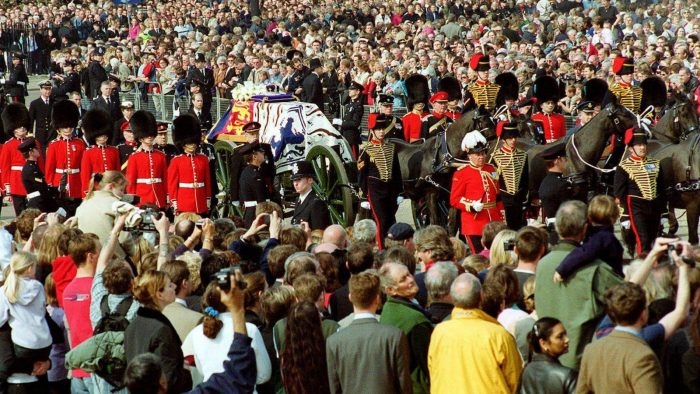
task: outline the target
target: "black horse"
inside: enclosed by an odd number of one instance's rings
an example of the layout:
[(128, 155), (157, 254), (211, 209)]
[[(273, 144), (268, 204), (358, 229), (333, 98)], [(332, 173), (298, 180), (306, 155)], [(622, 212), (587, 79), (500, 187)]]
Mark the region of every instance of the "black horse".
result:
[(466, 162), (466, 156), (461, 149), (461, 141), (467, 133), (476, 130), (481, 130), (486, 136), (492, 134), (495, 126), (490, 114), (480, 107), (465, 113), (447, 129), (447, 131), (417, 143), (410, 143), (400, 140), (392, 139), (395, 144), (403, 182), (404, 196), (412, 200), (416, 225), (420, 227), (430, 224), (447, 225), (451, 223), (455, 225), (454, 220), (448, 220), (450, 208), (449, 203), (449, 196), (452, 176), (455, 166)]
[(664, 114), (657, 124), (652, 129), (653, 137), (661, 143), (667, 143), (676, 144), (687, 139), (691, 134), (700, 130), (700, 120), (697, 114), (694, 101), (689, 99), (686, 95), (680, 94), (674, 94), (670, 99)]

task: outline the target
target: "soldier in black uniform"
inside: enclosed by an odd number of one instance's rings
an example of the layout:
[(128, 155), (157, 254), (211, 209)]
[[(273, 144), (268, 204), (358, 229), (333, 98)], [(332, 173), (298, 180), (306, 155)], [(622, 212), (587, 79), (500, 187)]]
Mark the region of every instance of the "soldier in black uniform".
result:
[(403, 124), (401, 119), (393, 115), (393, 96), (385, 94), (380, 94), (378, 100), (380, 108), (380, 113), (389, 116), (393, 117), (393, 125), (387, 132), (385, 138), (395, 138), (399, 139), (404, 140), (404, 135)]
[(52, 92), (53, 98), (57, 100), (69, 99), (68, 95), (72, 92), (80, 92), (80, 76), (74, 71), (74, 67), (78, 64), (72, 60), (66, 60), (63, 65), (63, 75), (57, 74), (53, 75), (56, 85)]
[(22, 183), (27, 193), (27, 208), (36, 208), (43, 212), (54, 212), (57, 208), (55, 201), (58, 198), (56, 189), (48, 186), (37, 162), (41, 154), (34, 138), (28, 138), (19, 145), (18, 149), (22, 154), (26, 160), (22, 170)]
[(200, 93), (202, 93), (203, 103), (203, 112), (210, 112), (212, 103), (212, 89), (214, 85), (214, 75), (212, 70), (206, 67), (206, 59), (204, 53), (197, 53), (195, 59), (195, 67), (190, 69), (187, 75), (186, 82), (187, 86), (191, 87), (194, 82), (200, 85)]
[(315, 172), (310, 162), (306, 161), (301, 161), (292, 165), (292, 179), (295, 190), (300, 196), (296, 203), (291, 221), (295, 226), (305, 222), (311, 230), (323, 230), (331, 224), (329, 210), (325, 202), (320, 199), (312, 189), (315, 177)]
[(242, 146), (239, 151), (247, 164), (241, 173), (239, 185), (239, 196), (241, 205), (244, 209), (244, 220), (246, 227), (250, 227), (255, 218), (255, 208), (258, 203), (270, 200), (270, 194), (268, 188), (265, 184), (261, 171), (261, 166), (264, 162), (264, 151), (257, 141)]
[(123, 135), (124, 142), (116, 146), (119, 152), (119, 156), (121, 165), (121, 171), (125, 173), (127, 166), (129, 157), (134, 153), (139, 146), (138, 140), (136, 141), (132, 130), (129, 122), (125, 121), (120, 127)]
[(540, 184), (538, 192), (541, 206), (543, 210), (543, 216), (549, 230), (550, 238), (550, 244), (556, 244), (558, 241), (558, 237), (554, 227), (554, 222), (558, 208), (565, 201), (572, 199), (571, 185), (563, 178), (563, 172), (566, 167), (566, 154), (565, 143), (559, 142), (548, 147), (539, 154), (540, 158), (546, 162), (547, 168), (547, 174)]
[(369, 140), (364, 146), (358, 159), (359, 181), (362, 192), (367, 198), (375, 221), (377, 225), (377, 244), (382, 250), (384, 241), (390, 227), (395, 223), (395, 218), (398, 207), (397, 199), (402, 190), (401, 174), (394, 142), (385, 141), (385, 135), (393, 117), (374, 113), (369, 115), (368, 124), (370, 131)]
[(102, 64), (103, 56), (105, 53), (105, 48), (99, 47), (92, 52), (90, 64), (89, 62), (87, 73), (88, 75), (87, 81), (83, 81), (86, 85), (85, 90), (88, 95), (88, 98), (93, 99), (99, 96), (101, 92), (101, 84), (109, 78)]
[(625, 133), (625, 142), (629, 151), (629, 157), (625, 158), (618, 166), (615, 172), (614, 187), (614, 195), (622, 207), (621, 226), (626, 229), (631, 228), (635, 236), (637, 246), (636, 251), (639, 256), (649, 252), (658, 233), (662, 214), (666, 211), (666, 190), (664, 184), (664, 177), (659, 160), (647, 158), (647, 137), (646, 132), (636, 127), (628, 129)]
[(166, 155), (166, 165), (170, 165), (169, 164), (172, 158), (180, 154), (180, 153), (176, 146), (172, 144), (167, 143), (168, 123), (158, 122), (157, 125), (157, 135), (154, 141), (154, 149), (160, 150), (162, 152)]
[(12, 54), (12, 65), (9, 76), (5, 83), (5, 94), (10, 96), (11, 102), (19, 102), (23, 104), (26, 102), (24, 98), (27, 94), (26, 88), (29, 81), (24, 65), (21, 63), (25, 56), (17, 52)]
[(361, 142), (360, 128), (364, 112), (361, 98), (362, 86), (358, 82), (353, 81), (348, 89), (349, 101), (345, 106), (344, 117), (342, 120), (338, 118), (333, 120), (333, 124), (340, 128), (340, 132), (350, 145), (354, 159), (357, 159), (359, 152), (359, 146)]
[(46, 80), (39, 83), (41, 91), (40, 97), (32, 101), (29, 106), (30, 121), (31, 127), (34, 131), (34, 136), (37, 140), (42, 148), (42, 155), (45, 155), (45, 150), (49, 142), (56, 138), (56, 133), (51, 126), (51, 116), (52, 108), (54, 103), (51, 98), (51, 94), (52, 86), (51, 81)]
[(492, 154), (492, 160), (497, 168), (499, 179), (500, 195), (504, 206), (506, 223), (510, 229), (517, 231), (526, 224), (524, 210), (528, 195), (529, 180), (528, 161), (526, 152), (517, 148), (517, 139), (519, 132), (517, 123), (513, 122), (501, 121), (497, 126), (496, 134), (503, 142), (502, 146)]

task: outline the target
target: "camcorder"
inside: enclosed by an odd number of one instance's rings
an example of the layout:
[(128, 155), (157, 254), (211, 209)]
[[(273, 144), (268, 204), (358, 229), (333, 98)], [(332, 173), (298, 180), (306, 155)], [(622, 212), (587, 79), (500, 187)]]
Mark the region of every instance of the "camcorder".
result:
[[(233, 266), (221, 269), (213, 275), (213, 279), (216, 280), (218, 287), (226, 292), (230, 291), (231, 287), (231, 275), (234, 275), (236, 271), (241, 271), (240, 265), (233, 265)], [(241, 290), (246, 289), (247, 285), (245, 281), (239, 279), (236, 283), (236, 287)]]
[(157, 232), (154, 222), (154, 218), (159, 218), (163, 213), (155, 209), (151, 208), (144, 209), (140, 209), (132, 211), (127, 219), (127, 223), (135, 223), (130, 226), (125, 226), (125, 229), (129, 231), (150, 232)]

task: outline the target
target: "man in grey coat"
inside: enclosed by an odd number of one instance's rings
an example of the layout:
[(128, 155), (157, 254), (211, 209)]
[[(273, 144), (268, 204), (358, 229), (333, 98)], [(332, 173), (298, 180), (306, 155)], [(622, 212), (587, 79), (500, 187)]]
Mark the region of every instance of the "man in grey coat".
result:
[(410, 355), (407, 340), (401, 330), (395, 327), (379, 324), (376, 312), (380, 304), (380, 279), (375, 273), (364, 272), (351, 277), (349, 284), (350, 299), (354, 310), (354, 320), (350, 325), (328, 338), (326, 345), (327, 350), (326, 355), (331, 393), (412, 393), (409, 359)]

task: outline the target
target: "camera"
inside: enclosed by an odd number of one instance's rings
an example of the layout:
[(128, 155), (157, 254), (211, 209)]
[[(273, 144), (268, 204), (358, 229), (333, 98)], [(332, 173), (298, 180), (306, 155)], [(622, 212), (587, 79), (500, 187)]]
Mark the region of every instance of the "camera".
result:
[(678, 255), (682, 254), (683, 250), (683, 245), (681, 244), (668, 244), (667, 247), (668, 247), (668, 251), (670, 252), (675, 250)]
[(515, 247), (515, 239), (511, 239), (511, 240), (504, 241), (504, 250), (507, 251), (513, 251)]
[[(667, 245), (669, 253), (675, 250), (678, 255), (680, 255), (683, 251), (683, 245), (681, 244), (669, 244)], [(680, 256), (682, 261), (686, 264), (690, 266), (691, 268), (695, 268), (696, 267), (696, 263), (695, 259), (689, 256)]]
[[(231, 289), (231, 277), (236, 271), (240, 271), (240, 265), (235, 265), (230, 267), (224, 268), (213, 274), (213, 278), (216, 282), (219, 288), (227, 292)], [(246, 282), (242, 280), (235, 282), (238, 289), (244, 290), (247, 286)]]
[(159, 218), (162, 213), (156, 209), (150, 208), (142, 209), (135, 210), (129, 214), (129, 218), (127, 218), (127, 223), (135, 223), (126, 229), (139, 231), (144, 232), (156, 232), (154, 221), (153, 223), (154, 217)]

